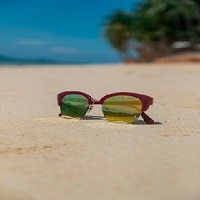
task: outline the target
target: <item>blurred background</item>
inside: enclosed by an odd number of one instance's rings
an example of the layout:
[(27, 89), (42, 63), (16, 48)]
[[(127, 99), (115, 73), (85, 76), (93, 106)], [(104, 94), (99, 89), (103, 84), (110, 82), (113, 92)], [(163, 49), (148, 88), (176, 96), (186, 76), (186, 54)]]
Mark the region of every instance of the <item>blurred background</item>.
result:
[(186, 52), (199, 53), (200, 47), (200, 0), (150, 0), (85, 0), (76, 0), (72, 1), (68, 0), (36, 0), (32, 1), (16, 0), (0, 1), (0, 63), (10, 63), (14, 62), (25, 63), (41, 63), (45, 64), (58, 63), (80, 64), (85, 63), (114, 63), (123, 61), (127, 62), (140, 60), (151, 61), (157, 58), (173, 55), (179, 53)]

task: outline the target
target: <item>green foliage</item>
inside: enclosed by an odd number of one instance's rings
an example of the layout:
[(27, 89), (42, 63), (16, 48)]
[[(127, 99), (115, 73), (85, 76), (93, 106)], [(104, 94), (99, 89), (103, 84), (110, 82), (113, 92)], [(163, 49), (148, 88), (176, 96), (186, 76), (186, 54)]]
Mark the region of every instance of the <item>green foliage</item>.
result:
[(127, 48), (128, 43), (131, 38), (131, 22), (132, 20), (130, 15), (122, 11), (115, 11), (111, 16), (107, 17), (105, 28), (105, 33), (104, 31), (105, 36), (108, 41), (112, 46), (114, 48), (121, 52), (122, 52), (126, 51), (128, 47)]
[(105, 29), (105, 36), (106, 38), (113, 48), (117, 49), (120, 52), (126, 53), (128, 49), (128, 45), (132, 39), (136, 40), (145, 44), (156, 43), (161, 42), (170, 45), (176, 41), (181, 41), (185, 40), (194, 43), (200, 42), (200, 0), (144, 0), (144, 1), (134, 6), (134, 10), (130, 13), (126, 13), (123, 11), (118, 11), (106, 18)]
[(198, 7), (194, 1), (190, 0), (146, 0), (138, 9), (138, 11), (133, 13), (133, 18), (134, 23), (132, 24), (133, 32), (133, 36), (137, 39), (144, 42), (149, 42), (161, 40), (166, 40), (170, 43), (179, 40), (191, 40), (195, 39), (198, 32), (196, 27), (200, 19), (198, 15), (199, 11), (198, 12)]

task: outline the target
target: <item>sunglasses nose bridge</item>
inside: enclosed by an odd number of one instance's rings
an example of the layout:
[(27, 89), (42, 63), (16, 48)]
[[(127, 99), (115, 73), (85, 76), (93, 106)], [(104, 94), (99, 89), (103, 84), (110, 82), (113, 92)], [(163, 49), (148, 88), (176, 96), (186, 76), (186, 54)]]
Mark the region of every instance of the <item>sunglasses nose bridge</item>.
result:
[(93, 105), (96, 104), (101, 104), (100, 101), (100, 100), (93, 99)]
[(87, 113), (90, 112), (93, 108), (95, 103), (96, 105), (97, 103), (99, 101), (95, 99), (91, 99), (92, 102), (90, 103)]
[(92, 99), (90, 100), (92, 100), (91, 104), (90, 104), (87, 112), (90, 112), (93, 108), (95, 103), (96, 104), (101, 104), (100, 100)]

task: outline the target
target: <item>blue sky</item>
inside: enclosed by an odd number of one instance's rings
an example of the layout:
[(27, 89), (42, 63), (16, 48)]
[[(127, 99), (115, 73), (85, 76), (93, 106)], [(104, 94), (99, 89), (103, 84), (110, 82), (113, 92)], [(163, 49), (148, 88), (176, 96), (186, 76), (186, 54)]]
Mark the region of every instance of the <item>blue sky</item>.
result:
[(116, 10), (119, 9), (130, 11), (135, 0), (34, 0), (30, 1), (26, 0), (0, 0), (0, 55), (5, 55), (23, 58), (46, 58), (72, 62), (115, 62), (119, 61), (118, 55), (106, 42), (102, 34), (102, 25), (104, 17)]

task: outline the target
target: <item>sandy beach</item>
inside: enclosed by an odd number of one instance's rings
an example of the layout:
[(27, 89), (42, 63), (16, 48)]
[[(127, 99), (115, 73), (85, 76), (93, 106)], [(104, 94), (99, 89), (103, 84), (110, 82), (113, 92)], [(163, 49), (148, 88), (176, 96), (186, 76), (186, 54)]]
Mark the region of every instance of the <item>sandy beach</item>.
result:
[[(166, 64), (132, 64), (57, 66), (32, 66), (22, 67), (9, 66), (0, 68), (0, 89), (1, 93), (0, 104), (0, 200), (144, 200), (200, 200), (200, 194), (200, 80), (200, 65), (189, 63), (181, 64), (170, 63)], [(155, 121), (155, 125), (146, 125), (140, 117), (134, 124), (110, 123), (103, 117), (100, 105), (96, 105), (82, 120), (58, 118), (59, 108), (57, 104), (57, 94), (67, 90), (77, 90), (90, 94), (93, 98), (98, 99), (109, 93), (121, 91), (129, 91), (148, 95), (154, 97), (154, 103), (147, 112)]]

